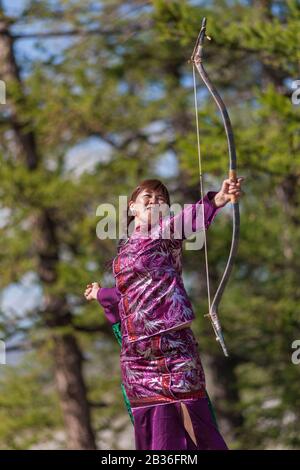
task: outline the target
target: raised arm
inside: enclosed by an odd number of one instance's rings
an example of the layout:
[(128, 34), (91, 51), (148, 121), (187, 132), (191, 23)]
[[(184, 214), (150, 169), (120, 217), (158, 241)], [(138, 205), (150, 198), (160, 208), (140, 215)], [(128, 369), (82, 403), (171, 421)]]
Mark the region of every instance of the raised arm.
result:
[[(211, 191), (206, 194), (204, 198), (195, 203), (189, 204), (185, 204), (182, 211), (172, 217), (167, 217), (162, 220), (162, 231), (163, 237), (168, 238), (168, 233), (173, 238), (183, 240), (189, 238), (189, 236), (205, 228), (207, 230), (218, 212), (223, 208), (221, 207), (216, 207), (213, 201), (214, 197), (217, 193), (216, 191)], [(203, 210), (204, 212), (204, 226), (203, 223)]]

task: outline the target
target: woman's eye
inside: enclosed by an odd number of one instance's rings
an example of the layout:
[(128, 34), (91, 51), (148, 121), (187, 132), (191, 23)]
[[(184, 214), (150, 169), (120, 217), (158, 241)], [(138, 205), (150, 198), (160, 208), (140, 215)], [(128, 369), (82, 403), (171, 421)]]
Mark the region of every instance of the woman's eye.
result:
[[(164, 203), (165, 201), (164, 197), (160, 196), (157, 199), (158, 202), (160, 203)], [(143, 194), (143, 199), (146, 200), (148, 200), (151, 196), (151, 194), (145, 194), (144, 196)]]

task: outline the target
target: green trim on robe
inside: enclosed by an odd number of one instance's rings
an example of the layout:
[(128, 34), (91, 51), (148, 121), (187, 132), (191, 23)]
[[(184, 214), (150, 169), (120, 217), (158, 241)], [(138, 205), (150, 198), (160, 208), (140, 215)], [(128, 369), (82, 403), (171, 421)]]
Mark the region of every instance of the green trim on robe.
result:
[[(132, 424), (134, 424), (134, 419), (131, 408), (129, 400), (124, 386), (122, 382), (121, 384), (121, 388), (126, 408), (130, 417)], [(122, 346), (122, 341), (121, 326), (120, 321), (112, 325), (113, 332), (118, 342), (119, 346)]]
[(208, 400), (208, 405), (211, 413), (212, 419), (217, 429), (219, 430), (218, 424), (217, 421), (215, 412), (212, 404), (206, 389), (206, 396)]
[(122, 346), (122, 337), (121, 333), (120, 322), (116, 323), (115, 322), (112, 326), (113, 332), (117, 340), (119, 345)]

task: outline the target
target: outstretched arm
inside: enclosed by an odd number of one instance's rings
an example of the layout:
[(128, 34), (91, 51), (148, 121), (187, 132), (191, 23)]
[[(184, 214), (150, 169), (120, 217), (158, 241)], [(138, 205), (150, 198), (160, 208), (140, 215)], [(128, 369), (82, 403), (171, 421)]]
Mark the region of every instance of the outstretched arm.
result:
[(172, 217), (167, 217), (162, 220), (162, 232), (164, 237), (168, 237), (169, 233), (171, 238), (179, 239), (183, 240), (189, 238), (189, 236), (205, 228), (207, 230), (210, 225), (217, 214), (221, 210), (223, 206), (216, 207), (215, 197), (218, 193), (215, 191), (211, 191), (206, 194), (204, 198), (193, 204), (185, 204), (184, 209)]
[(106, 317), (108, 321), (111, 325), (120, 321), (119, 311), (118, 306), (121, 295), (116, 287), (108, 288), (101, 287), (101, 286), (98, 282), (94, 282), (87, 285), (84, 295), (88, 301), (93, 300), (97, 300), (103, 308)]
[[(111, 325), (115, 336), (117, 340), (120, 347), (122, 346), (122, 340), (121, 325), (118, 305), (121, 295), (116, 287), (108, 288), (101, 287), (98, 282), (94, 282), (93, 284), (88, 284), (84, 294), (87, 300), (97, 299), (100, 304), (104, 309), (105, 316)], [(129, 400), (123, 383), (121, 383), (122, 392), (126, 407), (130, 417), (132, 423), (134, 423), (134, 418), (131, 409)]]
[(104, 309), (105, 316), (110, 324), (112, 325), (120, 321), (119, 309), (118, 305), (121, 296), (117, 288), (115, 287), (110, 288), (100, 287), (97, 292), (97, 299), (100, 304)]
[[(102, 288), (100, 287), (97, 293), (97, 299), (100, 304), (104, 309), (106, 317), (112, 326), (113, 332), (118, 342), (119, 346), (123, 345), (122, 344), (122, 339), (120, 319), (118, 306), (120, 298), (120, 293), (116, 287), (110, 288)], [(134, 419), (131, 408), (129, 399), (128, 399), (125, 387), (121, 382), (121, 388), (125, 405), (133, 425)]]

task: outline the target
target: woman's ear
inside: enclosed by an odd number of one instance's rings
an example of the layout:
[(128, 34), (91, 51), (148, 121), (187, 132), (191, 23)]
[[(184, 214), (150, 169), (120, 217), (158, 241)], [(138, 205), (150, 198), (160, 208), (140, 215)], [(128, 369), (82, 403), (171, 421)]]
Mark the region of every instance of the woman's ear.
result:
[(129, 215), (134, 215), (132, 216), (136, 215), (136, 211), (134, 207), (134, 203), (130, 203), (129, 208)]

